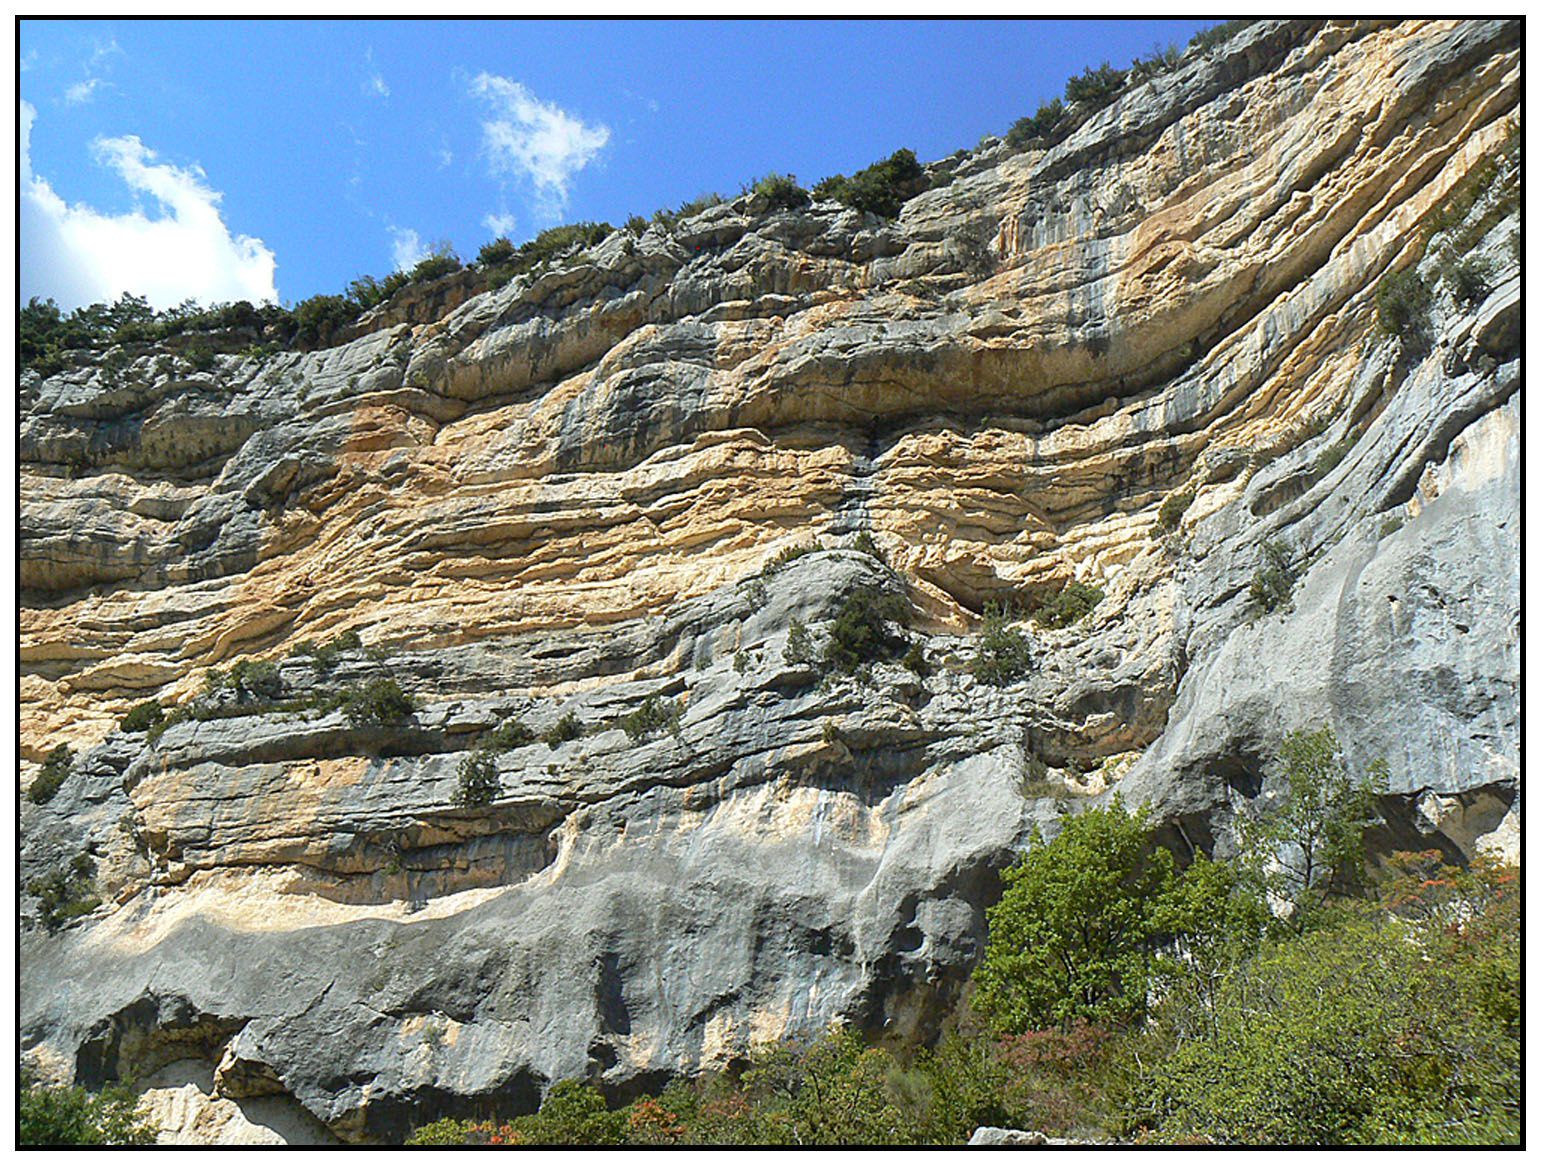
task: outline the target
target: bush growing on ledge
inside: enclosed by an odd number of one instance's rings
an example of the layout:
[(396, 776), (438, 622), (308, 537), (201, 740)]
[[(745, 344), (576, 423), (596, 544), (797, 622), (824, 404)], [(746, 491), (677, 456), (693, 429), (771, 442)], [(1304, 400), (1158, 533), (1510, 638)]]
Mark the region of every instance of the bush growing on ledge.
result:
[(355, 726), (399, 724), (409, 719), (414, 711), (414, 703), (394, 679), (377, 677), (370, 680), (360, 689), (349, 690), (342, 696), (341, 710)]
[(769, 577), (777, 573), (792, 562), (802, 557), (822, 551), (823, 547), (817, 542), (785, 547), (772, 558), (761, 571), (761, 577)]
[(890, 219), (897, 218), (905, 201), (922, 191), (924, 172), (911, 149), (900, 149), (889, 157), (849, 176), (838, 175), (827, 178), (815, 186), (813, 193), (819, 199), (833, 199), (859, 211)]
[(1482, 256), (1469, 256), (1450, 263), (1442, 272), (1442, 281), (1456, 303), (1460, 306), (1469, 308), (1481, 302), (1491, 291), (1490, 280), (1493, 270), (1492, 262)]
[(1163, 501), (1158, 513), (1158, 522), (1163, 529), (1170, 531), (1176, 530), (1180, 526), (1182, 518), (1195, 499), (1196, 493), (1192, 487), (1186, 487), (1169, 494)]
[(53, 748), (44, 760), (38, 776), (33, 782), (28, 792), (29, 800), (35, 804), (44, 804), (51, 800), (69, 774), (73, 759), (73, 751), (66, 745), (61, 743)]
[(680, 702), (664, 700), (656, 696), (650, 696), (634, 711), (620, 720), (620, 726), (633, 742), (641, 742), (667, 729), (677, 737), (680, 731), (679, 727), (683, 709)]
[(1401, 271), (1388, 274), (1378, 284), (1375, 295), (1378, 328), (1385, 334), (1420, 342), (1426, 335), (1431, 297), (1428, 287), (1415, 269), (1410, 267)]
[(583, 725), (574, 712), (567, 712), (542, 737), (543, 742), (553, 749), (564, 743), (578, 738), (583, 735)]
[(905, 646), (905, 639), (890, 628), (890, 623), (907, 626), (910, 616), (910, 605), (906, 597), (859, 586), (849, 594), (832, 623), (823, 654), (823, 663), (834, 672), (851, 674), (881, 659), (889, 657)]
[(99, 906), (101, 901), (94, 888), (95, 865), (89, 855), (79, 854), (74, 857), (67, 867), (57, 867), (44, 876), (33, 880), (27, 886), (27, 891), (38, 899), (40, 916), (44, 925), (50, 932), (56, 931), (66, 923), (89, 913)]
[(494, 754), (511, 750), (531, 743), (536, 740), (535, 734), (520, 719), (514, 718), (504, 722), (495, 729), (483, 735), (478, 742), (480, 748)]
[(456, 794), (457, 804), (470, 807), (489, 805), (502, 790), (495, 762), (491, 753), (483, 750), (479, 750), (461, 761), (458, 771), (459, 782)]
[(815, 663), (817, 658), (810, 635), (805, 625), (801, 620), (794, 618), (790, 621), (787, 638), (783, 651), (783, 659), (786, 664), (793, 666), (805, 666)]
[(1010, 147), (1020, 149), (1035, 140), (1047, 138), (1063, 119), (1065, 111), (1063, 102), (1057, 97), (1048, 102), (1041, 103), (1034, 116), (1018, 119), (1008, 131), (1005, 140)]
[(1291, 550), (1286, 543), (1278, 541), (1265, 541), (1261, 548), (1262, 563), (1254, 575), (1249, 592), (1250, 600), (1261, 612), (1270, 613), (1281, 608), (1288, 610), (1297, 574)]
[(926, 658), (921, 644), (917, 642), (912, 644), (901, 660), (901, 664), (922, 680), (931, 675), (933, 670)]
[(1031, 664), (1031, 651), (1028, 639), (1011, 626), (1003, 610), (992, 604), (987, 609), (983, 626), (976, 640), (973, 657), (969, 666), (970, 672), (982, 683), (998, 686), (1007, 684), (1025, 675)]
[(1037, 607), (1033, 617), (1034, 621), (1041, 626), (1060, 629), (1070, 627), (1085, 618), (1105, 596), (1101, 589), (1078, 581), (1072, 581), (1064, 586), (1060, 591)]
[(745, 186), (744, 193), (764, 197), (772, 210), (797, 210), (810, 204), (811, 200), (808, 192), (797, 184), (795, 176), (779, 174), (773, 172)]
[(1206, 51), (1228, 40), (1247, 27), (1257, 22), (1255, 18), (1244, 18), (1225, 21), (1198, 32), (1190, 39), (1189, 47), (1201, 51)]
[(1083, 72), (1068, 79), (1065, 88), (1065, 97), (1070, 104), (1083, 103), (1094, 105), (1101, 104), (1113, 98), (1124, 86), (1127, 74), (1105, 61), (1098, 67), (1087, 67)]
[(149, 732), (164, 722), (165, 712), (158, 700), (150, 700), (134, 706), (120, 721), (120, 730), (128, 733)]

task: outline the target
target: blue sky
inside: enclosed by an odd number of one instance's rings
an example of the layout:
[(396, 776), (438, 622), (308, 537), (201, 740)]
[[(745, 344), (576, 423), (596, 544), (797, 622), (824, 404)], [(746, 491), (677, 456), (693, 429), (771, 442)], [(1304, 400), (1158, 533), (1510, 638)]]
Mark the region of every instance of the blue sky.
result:
[(24, 21), (19, 36), (22, 139), (22, 295), (54, 296), (65, 308), (132, 289), (163, 307), (189, 296), (203, 302), (272, 296), (286, 302), (341, 289), (359, 274), (382, 275), (442, 239), (468, 259), (500, 232), (518, 242), (553, 224), (584, 219), (619, 221), (714, 190), (729, 194), (767, 170), (795, 173), (805, 184), (861, 167), (906, 145), (928, 161), (998, 132), (1061, 91), (1067, 76), (1106, 59), (1119, 66), (1161, 44), (1185, 42), (1205, 21), (710, 22)]

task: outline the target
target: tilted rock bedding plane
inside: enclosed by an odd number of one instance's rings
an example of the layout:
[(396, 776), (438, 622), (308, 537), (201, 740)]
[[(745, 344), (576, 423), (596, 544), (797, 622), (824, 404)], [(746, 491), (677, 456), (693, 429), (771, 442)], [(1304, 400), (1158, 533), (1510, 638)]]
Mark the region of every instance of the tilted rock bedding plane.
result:
[[(816, 1034), (840, 1019), (873, 1035), (931, 1038), (983, 952), (984, 910), (1032, 829), (1113, 794), (1149, 808), (1171, 846), (1224, 850), (1237, 812), (1276, 786), (1272, 758), (1290, 730), (1330, 723), (1356, 766), (1384, 758), (1391, 776), (1378, 846), (1517, 855), (1521, 361), (1520, 211), (1497, 203), (1521, 113), (1519, 21), (1261, 21), (1123, 94), (1051, 144), (986, 143), (925, 167), (925, 183), (892, 222), (828, 201), (774, 211), (750, 194), (673, 223), (619, 231), (563, 261), (471, 295), (457, 276), (402, 294), (327, 347), (179, 364), (154, 345), (20, 382), (21, 885), (91, 856), (97, 906), (54, 928), (22, 894), (20, 1033), (23, 1056), (57, 1080), (149, 1086), (171, 1126), (219, 1122), (197, 1105), (261, 1111), (292, 1140), (392, 1141), (436, 1117), (533, 1107), (552, 1082), (587, 1077), (618, 1099), (732, 1062), (757, 1042)], [(1378, 328), (1376, 288), (1406, 269), (1440, 288), (1435, 216), (1496, 165), (1461, 222), (1490, 275), (1474, 297), (1433, 294), (1423, 340)], [(1102, 598), (1070, 627), (1023, 623), (1032, 666), (998, 686), (969, 671), (981, 615), (994, 604), (1051, 599), (1076, 582)], [(855, 675), (825, 668), (817, 654), (852, 595), (902, 597), (910, 622)], [(1260, 612), (1249, 590), (1268, 546), (1285, 548), (1295, 582), (1289, 603)], [(327, 697), (389, 679), (412, 701), (410, 716), (368, 716)], [(206, 673), (258, 662), (271, 700), (203, 695)], [(119, 726), (140, 702), (190, 706), (207, 709), (144, 733)], [(75, 758), (51, 799), (24, 796), (60, 742)], [(467, 805), (460, 784), (469, 758), (490, 759), (491, 799)]]

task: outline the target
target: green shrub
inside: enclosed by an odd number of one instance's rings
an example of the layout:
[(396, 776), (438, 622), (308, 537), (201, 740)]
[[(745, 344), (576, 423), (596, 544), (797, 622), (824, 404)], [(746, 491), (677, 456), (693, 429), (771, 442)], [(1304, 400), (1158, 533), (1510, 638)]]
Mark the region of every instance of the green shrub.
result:
[(188, 363), (194, 370), (204, 372), (212, 370), (216, 362), (216, 356), (213, 350), (207, 345), (194, 345), (188, 347), (184, 352), (184, 357)]
[(1170, 531), (1178, 529), (1185, 513), (1191, 506), (1196, 497), (1196, 492), (1193, 486), (1170, 492), (1163, 501), (1158, 513), (1158, 522), (1163, 529)]
[(490, 732), (483, 735), (478, 743), (480, 748), (495, 754), (511, 750), (531, 743), (536, 740), (535, 734), (520, 719), (514, 718), (506, 721)]
[(822, 551), (823, 547), (815, 541), (810, 543), (790, 546), (784, 548), (768, 562), (761, 572), (761, 577), (769, 577), (775, 574), (794, 561), (802, 557)]
[(795, 210), (809, 205), (811, 199), (807, 191), (798, 185), (794, 176), (781, 174), (773, 172), (745, 186), (743, 192), (767, 199), (771, 210)]
[(974, 974), (974, 1008), (1001, 1031), (1018, 1032), (1064, 1024), (1078, 1018), (1098, 1023), (1137, 1020), (1144, 1012), (1161, 927), (1176, 881), (1171, 853), (1152, 846), (1150, 829), (1143, 814), (1129, 815), (1117, 797), (1108, 808), (1093, 807), (1063, 819), (1060, 833), (1048, 844), (1035, 832), (1026, 854), (1004, 873), (1005, 891), (999, 903), (987, 910), (988, 936), (984, 958)]
[(451, 244), (446, 241), (440, 241), (431, 246), (428, 254), (416, 262), (408, 274), (408, 283), (419, 283), (428, 282), (459, 271), (463, 265)]
[(35, 804), (44, 804), (51, 800), (68, 776), (73, 762), (73, 751), (66, 745), (61, 743), (55, 746), (48, 754), (28, 791), (29, 800)]
[(748, 670), (750, 663), (749, 656), (743, 650), (739, 650), (734, 654), (732, 665), (734, 669), (737, 673), (742, 674)]
[(405, 1140), (404, 1144), (408, 1146), (461, 1146), (473, 1144), (472, 1137), (476, 1124), (470, 1120), (443, 1118), (415, 1129)]
[(640, 215), (632, 215), (626, 220), (625, 229), (639, 237), (646, 232), (650, 221), (644, 216)]
[(869, 531), (860, 531), (853, 541), (852, 549), (859, 553), (872, 557), (887, 565), (886, 557)]
[(388, 301), (403, 287), (410, 281), (408, 273), (396, 270), (381, 280), (369, 275), (361, 276), (350, 283), (347, 290), (347, 298), (356, 303), (360, 309), (367, 310)]
[(1005, 140), (1013, 149), (1021, 149), (1034, 141), (1049, 137), (1062, 121), (1065, 113), (1064, 104), (1058, 97), (1041, 104), (1034, 115), (1018, 119), (1007, 132)]
[(339, 330), (355, 322), (360, 312), (360, 305), (347, 297), (338, 295), (317, 295), (297, 303), (292, 311), (295, 328), (295, 340), (302, 345), (314, 345), (330, 341)]
[(346, 691), (341, 702), (342, 711), (355, 726), (400, 724), (411, 718), (415, 708), (414, 703), (394, 679), (377, 677), (366, 682), (362, 688)]
[(897, 217), (904, 203), (924, 188), (924, 172), (911, 149), (900, 149), (889, 157), (866, 168), (849, 177), (837, 175), (823, 180), (814, 188), (813, 195), (821, 199), (833, 199), (859, 211), (891, 219)]
[(1098, 67), (1089, 67), (1066, 81), (1065, 98), (1072, 105), (1083, 102), (1094, 106), (1106, 103), (1119, 93), (1124, 86), (1127, 74), (1105, 61)]
[(1183, 50), (1175, 44), (1170, 44), (1163, 48), (1155, 47), (1149, 54), (1137, 57), (1132, 61), (1129, 75), (1132, 80), (1138, 82), (1171, 70), (1181, 62)]
[(987, 609), (983, 625), (975, 641), (973, 655), (968, 669), (980, 682), (996, 686), (1005, 685), (1025, 675), (1031, 664), (1031, 649), (1028, 639), (1012, 627), (1004, 611), (992, 604)]
[(543, 742), (553, 749), (564, 743), (578, 738), (583, 735), (584, 729), (582, 723), (574, 712), (567, 712), (542, 737)]
[(205, 689), (211, 693), (223, 690), (232, 690), (241, 703), (262, 703), (277, 700), (283, 696), (285, 689), (276, 663), (268, 660), (242, 659), (225, 672), (212, 669), (206, 673)]
[(1405, 338), (1411, 341), (1420, 341), (1425, 338), (1429, 324), (1428, 314), (1431, 302), (1429, 289), (1414, 267), (1409, 267), (1401, 271), (1387, 274), (1379, 283), (1375, 295), (1378, 328), (1385, 334)]
[(461, 761), (458, 771), (457, 804), (469, 807), (489, 805), (501, 791), (501, 785), (493, 755), (486, 751), (478, 750)]
[(501, 236), (483, 245), (479, 250), (476, 260), (477, 267), (490, 268), (511, 261), (517, 252), (515, 245), (506, 237)]
[(644, 741), (666, 730), (678, 737), (683, 709), (682, 702), (665, 700), (655, 696), (649, 696), (638, 708), (620, 720), (620, 726), (634, 743)]
[(1494, 270), (1491, 261), (1482, 256), (1468, 256), (1451, 262), (1442, 273), (1442, 281), (1457, 304), (1463, 307), (1470, 307), (1479, 303), (1487, 297), (1491, 290), (1490, 279)]
[(595, 1086), (578, 1081), (563, 1081), (552, 1087), (536, 1114), (518, 1118), (511, 1124), (520, 1145), (615, 1146), (625, 1141), (625, 1116), (619, 1112), (610, 1110), (603, 1096)]
[(17, 1117), (17, 1142), (23, 1146), (146, 1146), (155, 1144), (157, 1130), (153, 1123), (138, 1113), (138, 1100), (126, 1089), (108, 1089), (94, 1095), (81, 1088), (60, 1088), (37, 1084), (25, 1070), (22, 1074)]
[(1329, 893), (1347, 893), (1360, 887), (1365, 868), (1364, 831), (1377, 822), (1376, 799), (1386, 788), (1389, 773), (1383, 760), (1370, 764), (1362, 774), (1354, 774), (1345, 763), (1337, 737), (1329, 726), (1313, 731), (1297, 730), (1286, 737), (1280, 751), (1284, 785), (1282, 797), (1251, 815), (1238, 818), (1237, 826), (1245, 845), (1245, 861), (1276, 902), (1288, 904), (1297, 926), (1304, 926), (1310, 911), (1321, 904)]
[[(1482, 1007), (1484, 993), (1469, 964), (1447, 958), (1445, 928), (1420, 928), (1384, 914), (1347, 916), (1336, 926), (1275, 943), (1220, 981), (1204, 1021), (1168, 1055), (1150, 1060), (1135, 1094), (1131, 1124), (1159, 1140), (1308, 1145), (1517, 1142), (1520, 1135), (1519, 1035)], [(1456, 943), (1481, 950), (1484, 941), (1459, 924), (1451, 928)], [(1505, 942), (1518, 951), (1513, 932)]]
[(1270, 613), (1280, 609), (1289, 610), (1297, 574), (1291, 549), (1283, 541), (1265, 541), (1260, 548), (1261, 564), (1255, 573), (1249, 591), (1250, 602), (1261, 612)]
[(1086, 617), (1104, 597), (1103, 591), (1095, 586), (1072, 580), (1050, 598), (1042, 601), (1036, 608), (1032, 619), (1041, 626), (1052, 628), (1064, 628), (1072, 626)]
[(907, 626), (911, 613), (910, 604), (905, 597), (867, 587), (857, 587), (847, 596), (830, 627), (823, 653), (823, 665), (836, 672), (850, 674), (882, 659), (889, 658), (905, 645), (905, 639), (889, 625)]
[(151, 700), (135, 705), (120, 721), (120, 730), (127, 733), (148, 732), (152, 730), (163, 722), (165, 713), (158, 700)]
[(291, 651), (290, 656), (310, 656), (319, 672), (326, 673), (332, 670), (344, 652), (359, 651), (362, 647), (362, 640), (356, 631), (350, 630), (339, 634), (319, 647), (309, 640), (300, 641)]
[(810, 635), (805, 625), (801, 620), (794, 618), (789, 623), (787, 640), (783, 650), (783, 661), (790, 666), (806, 666), (816, 663), (817, 657)]
[(169, 727), (189, 719), (191, 712), (187, 706), (177, 705), (164, 710), (164, 714), (160, 721), (150, 726), (147, 731), (147, 743), (155, 746)]
[(1214, 47), (1230, 39), (1240, 31), (1257, 22), (1254, 18), (1226, 20), (1209, 28), (1201, 30), (1190, 39), (1190, 47), (1202, 52)]
[(69, 921), (90, 913), (101, 903), (94, 886), (95, 864), (88, 854), (78, 854), (65, 867), (56, 867), (43, 876), (29, 882), (27, 889), (38, 901), (41, 921), (50, 932), (57, 930)]
[(933, 670), (926, 658), (923, 646), (917, 642), (912, 644), (905, 654), (901, 661), (902, 665), (917, 676), (923, 679), (931, 675)]

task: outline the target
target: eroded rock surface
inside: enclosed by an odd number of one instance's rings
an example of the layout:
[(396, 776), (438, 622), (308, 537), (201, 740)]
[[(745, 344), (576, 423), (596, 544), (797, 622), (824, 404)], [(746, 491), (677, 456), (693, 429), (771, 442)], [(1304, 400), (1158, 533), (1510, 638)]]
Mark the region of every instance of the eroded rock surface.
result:
[[(154, 352), (21, 384), (21, 786), (59, 741), (79, 756), (47, 804), (21, 803), (24, 883), (90, 853), (101, 907), (53, 933), (24, 898), (21, 1029), (24, 1052), (53, 1075), (87, 1082), (170, 1073), (157, 1102), (190, 1137), (246, 1139), (260, 1100), (280, 1135), (390, 1141), (425, 1119), (532, 1107), (551, 1082), (587, 1075), (618, 1097), (739, 1057), (754, 1043), (848, 1022), (926, 1037), (981, 953), (984, 911), (1014, 850), (1076, 803), (1114, 793), (1152, 806), (1177, 845), (1226, 847), (1231, 818), (1277, 779), (1270, 761), (1288, 730), (1332, 723), (1356, 764), (1384, 756), (1392, 773), (1384, 845), (1440, 845), (1453, 855), (1517, 850), (1521, 327), (1516, 208), (1502, 202), (1521, 101), (1518, 22), (1264, 22), (1118, 99), (1051, 148), (1015, 153), (998, 143), (949, 162), (891, 224), (830, 204), (773, 214), (742, 198), (665, 230), (619, 233), (562, 266), (469, 298), (453, 287), (335, 347), (180, 372)], [(359, 726), (338, 710), (272, 708), (174, 724), (155, 739), (116, 727), (138, 701), (189, 702), (209, 668), (273, 659), (289, 702), (390, 675), (418, 705), (405, 724)], [(1491, 272), (1477, 302), (1436, 292), (1426, 341), (1376, 332), (1374, 292), (1384, 275), (1413, 264), (1434, 284), (1446, 260), (1427, 238), (1434, 215), (1490, 165), (1500, 173), (1461, 220)], [(861, 589), (908, 597), (917, 656), (830, 679), (786, 649), (799, 625), (820, 645), (847, 598)], [(1074, 579), (1106, 592), (1087, 619), (1061, 631), (1029, 626), (1033, 668), (999, 688), (967, 670), (985, 604), (1011, 596), (1043, 599)], [(494, 754), (500, 794), (485, 808), (457, 805), (458, 772), (486, 732), (516, 718), (537, 738)], [(1301, 574), (1290, 608), (1259, 616), (1247, 595), (1266, 540), (1285, 544)], [(649, 696), (679, 709), (678, 727), (636, 736), (620, 726)], [(294, 650), (347, 632), (362, 642), (323, 664)], [(553, 745), (539, 739), (571, 714), (585, 731)], [(823, 549), (769, 569), (778, 553), (815, 542)]]

